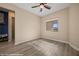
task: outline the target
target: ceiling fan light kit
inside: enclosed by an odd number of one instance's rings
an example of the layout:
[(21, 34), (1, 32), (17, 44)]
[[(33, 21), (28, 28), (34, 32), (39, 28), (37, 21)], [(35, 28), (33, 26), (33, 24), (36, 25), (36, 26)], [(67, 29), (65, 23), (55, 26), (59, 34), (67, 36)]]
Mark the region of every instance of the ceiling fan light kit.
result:
[(42, 5), (40, 5), (40, 8), (44, 8), (44, 6)]

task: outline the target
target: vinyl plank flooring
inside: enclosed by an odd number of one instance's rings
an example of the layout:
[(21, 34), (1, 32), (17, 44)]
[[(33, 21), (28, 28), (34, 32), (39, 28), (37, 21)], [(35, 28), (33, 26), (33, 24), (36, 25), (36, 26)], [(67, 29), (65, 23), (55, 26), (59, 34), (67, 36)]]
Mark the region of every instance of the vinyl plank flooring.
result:
[(51, 40), (45, 39), (36, 39), (38, 40), (33, 40), (28, 42), (24, 42), (24, 43), (18, 45), (14, 45), (13, 42), (1, 42), (0, 45), (0, 53), (1, 57), (2, 55), (7, 56), (9, 55), (18, 56), (16, 55), (21, 56), (79, 56), (79, 52), (75, 50), (67, 44), (66, 44), (59, 42)]

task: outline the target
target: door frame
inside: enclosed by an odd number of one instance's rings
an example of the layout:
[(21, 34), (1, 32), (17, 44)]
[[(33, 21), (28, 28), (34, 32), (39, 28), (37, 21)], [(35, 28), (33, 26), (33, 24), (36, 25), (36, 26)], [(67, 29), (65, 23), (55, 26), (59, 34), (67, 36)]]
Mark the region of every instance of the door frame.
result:
[[(9, 33), (8, 38), (8, 42), (11, 42), (13, 39), (15, 44), (15, 22), (14, 23), (14, 40), (12, 37), (12, 24), (13, 26), (12, 21), (10, 24), (10, 22), (12, 18), (12, 17), (16, 18), (15, 17), (15, 11), (9, 10), (8, 13), (8, 27), (9, 25), (8, 30), (8, 35)], [(14, 16), (9, 16), (9, 12), (12, 12), (14, 15)], [(13, 20), (15, 21), (15, 19)], [(10, 28), (11, 26), (11, 30)]]

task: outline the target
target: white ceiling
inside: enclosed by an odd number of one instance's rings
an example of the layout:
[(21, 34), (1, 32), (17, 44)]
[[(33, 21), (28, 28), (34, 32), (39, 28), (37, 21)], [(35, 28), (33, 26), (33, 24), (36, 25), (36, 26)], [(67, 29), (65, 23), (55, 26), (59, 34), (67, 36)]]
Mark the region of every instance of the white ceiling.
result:
[(35, 8), (31, 8), (31, 7), (39, 4), (40, 3), (16, 3), (15, 5), (28, 11), (34, 14), (42, 17), (48, 15), (52, 13), (60, 10), (70, 6), (72, 4), (68, 3), (49, 3), (47, 4), (52, 7), (51, 8), (50, 10), (44, 8), (42, 12), (40, 12), (40, 8), (39, 7)]

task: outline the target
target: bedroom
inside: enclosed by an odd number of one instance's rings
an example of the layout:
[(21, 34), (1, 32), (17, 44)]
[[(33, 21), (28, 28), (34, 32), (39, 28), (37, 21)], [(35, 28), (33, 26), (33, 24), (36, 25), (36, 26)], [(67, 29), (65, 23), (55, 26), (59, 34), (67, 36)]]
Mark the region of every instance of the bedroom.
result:
[[(36, 55), (40, 56), (38, 55), (48, 56), (53, 55), (51, 56), (67, 55), (67, 56), (70, 55), (79, 55), (79, 34), (78, 36), (79, 32), (79, 26), (78, 28), (79, 22), (78, 24), (79, 20), (78, 21), (79, 17), (79, 4), (63, 3), (48, 3), (49, 6), (51, 6), (51, 10), (43, 9), (41, 13), (40, 11), (41, 11), (40, 7), (33, 9), (34, 8), (30, 8), (35, 5), (39, 5), (39, 3), (18, 3), (20, 4), (16, 3), (14, 4), (2, 3), (4, 4), (0, 4), (1, 8), (2, 7), (1, 11), (2, 10), (6, 9), (7, 10), (5, 14), (6, 16), (4, 17), (1, 13), (0, 20), (1, 25), (0, 33), (1, 35), (0, 36), (2, 40), (4, 37), (8, 38), (7, 43), (3, 42), (0, 42), (0, 47), (0, 53), (3, 55), (7, 55), (5, 54), (11, 55), (9, 54), (20, 55), (35, 55), (36, 57)], [(7, 24), (3, 27), (7, 29), (6, 32), (2, 29), (4, 23)], [(5, 20), (7, 20), (7, 18), (8, 18), (8, 21), (5, 22)], [(7, 17), (6, 19), (2, 19), (6, 17)], [(4, 44), (4, 47), (6, 48), (2, 48), (1, 47), (3, 47)], [(3, 45), (1, 45), (2, 43)], [(4, 32), (6, 33), (3, 33)]]

